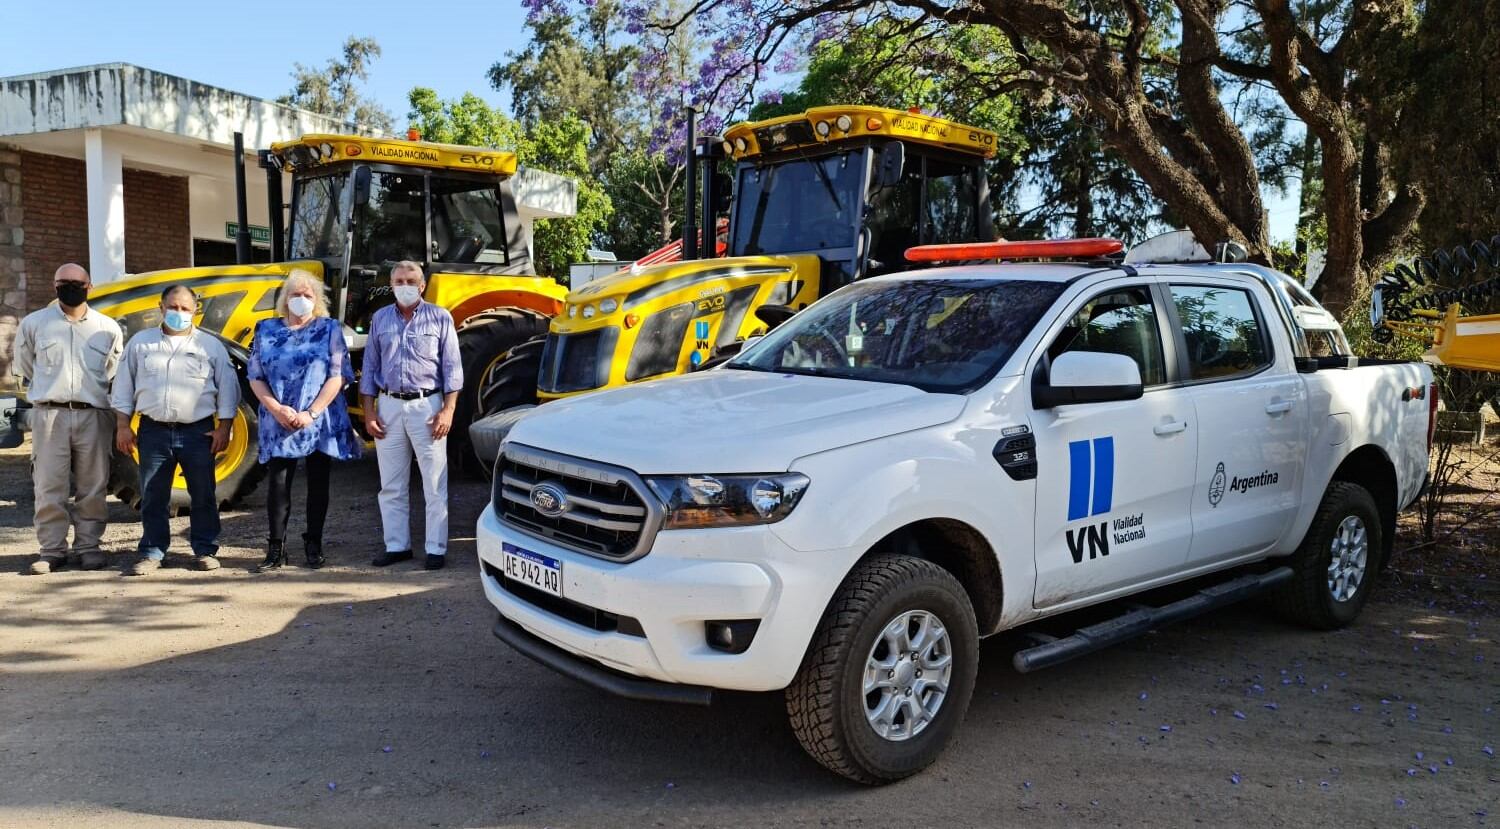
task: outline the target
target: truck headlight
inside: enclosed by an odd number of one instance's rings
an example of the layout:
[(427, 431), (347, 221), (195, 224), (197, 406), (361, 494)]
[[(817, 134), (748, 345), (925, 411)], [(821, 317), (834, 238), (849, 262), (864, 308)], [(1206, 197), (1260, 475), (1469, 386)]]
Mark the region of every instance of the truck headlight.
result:
[(762, 475), (737, 475), (731, 476), (697, 475), (648, 477), (645, 481), (666, 506), (668, 514), (662, 529), (701, 528), (775, 523), (786, 517), (800, 501), (811, 481), (799, 472)]

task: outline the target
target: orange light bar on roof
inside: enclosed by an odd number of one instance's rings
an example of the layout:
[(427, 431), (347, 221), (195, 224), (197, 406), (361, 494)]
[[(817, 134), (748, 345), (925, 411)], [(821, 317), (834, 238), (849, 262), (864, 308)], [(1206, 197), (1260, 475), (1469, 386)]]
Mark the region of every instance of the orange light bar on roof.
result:
[(1121, 253), (1124, 249), (1124, 243), (1118, 240), (1105, 238), (1079, 238), (1073, 239), (1026, 241), (1011, 241), (926, 245), (909, 248), (904, 255), (909, 262), (942, 262), (1015, 259), (1090, 259)]

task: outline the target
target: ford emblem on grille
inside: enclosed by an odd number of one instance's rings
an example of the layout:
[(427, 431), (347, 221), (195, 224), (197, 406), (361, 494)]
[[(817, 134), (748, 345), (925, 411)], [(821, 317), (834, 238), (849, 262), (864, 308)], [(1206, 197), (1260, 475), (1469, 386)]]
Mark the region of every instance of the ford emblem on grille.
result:
[(530, 501), (537, 511), (546, 517), (558, 517), (568, 510), (569, 505), (566, 491), (560, 485), (548, 482), (536, 485), (530, 492)]

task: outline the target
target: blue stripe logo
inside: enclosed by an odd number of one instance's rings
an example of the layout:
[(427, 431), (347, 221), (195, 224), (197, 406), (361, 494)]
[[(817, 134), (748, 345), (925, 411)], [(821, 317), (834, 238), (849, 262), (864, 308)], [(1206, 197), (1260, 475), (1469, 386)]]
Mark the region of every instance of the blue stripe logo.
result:
[(696, 339), (707, 339), (710, 332), (710, 322), (706, 320), (695, 321), (695, 333)]
[(1069, 442), (1070, 477), (1067, 519), (1071, 521), (1107, 513), (1112, 509), (1112, 501), (1114, 470), (1114, 446), (1112, 437), (1102, 437), (1089, 440)]

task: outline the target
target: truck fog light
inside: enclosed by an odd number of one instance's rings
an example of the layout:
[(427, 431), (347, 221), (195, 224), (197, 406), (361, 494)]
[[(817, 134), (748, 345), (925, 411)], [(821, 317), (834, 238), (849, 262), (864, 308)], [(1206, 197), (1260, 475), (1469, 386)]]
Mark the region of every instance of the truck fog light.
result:
[(852, 120), (849, 115), (843, 114), (838, 117), (835, 122), (835, 126), (842, 132), (848, 132), (852, 127)]
[(735, 139), (734, 144), (735, 149), (740, 153), (746, 152), (748, 145), (746, 141), (742, 136)]
[(576, 317), (579, 308), (575, 305), (570, 305), (567, 309), (567, 315), (570, 319)]
[(815, 126), (818, 137), (827, 138), (831, 131), (830, 123), (826, 121), (818, 121)]
[(612, 313), (618, 309), (618, 303), (616, 299), (611, 298), (603, 300), (599, 304), (599, 309), (601, 313), (606, 314)]
[(582, 319), (592, 319), (596, 314), (596, 308), (592, 305), (584, 305), (581, 313)]
[(705, 623), (705, 639), (709, 647), (722, 652), (734, 654), (744, 653), (750, 646), (758, 630), (760, 619), (749, 620), (709, 621)]

